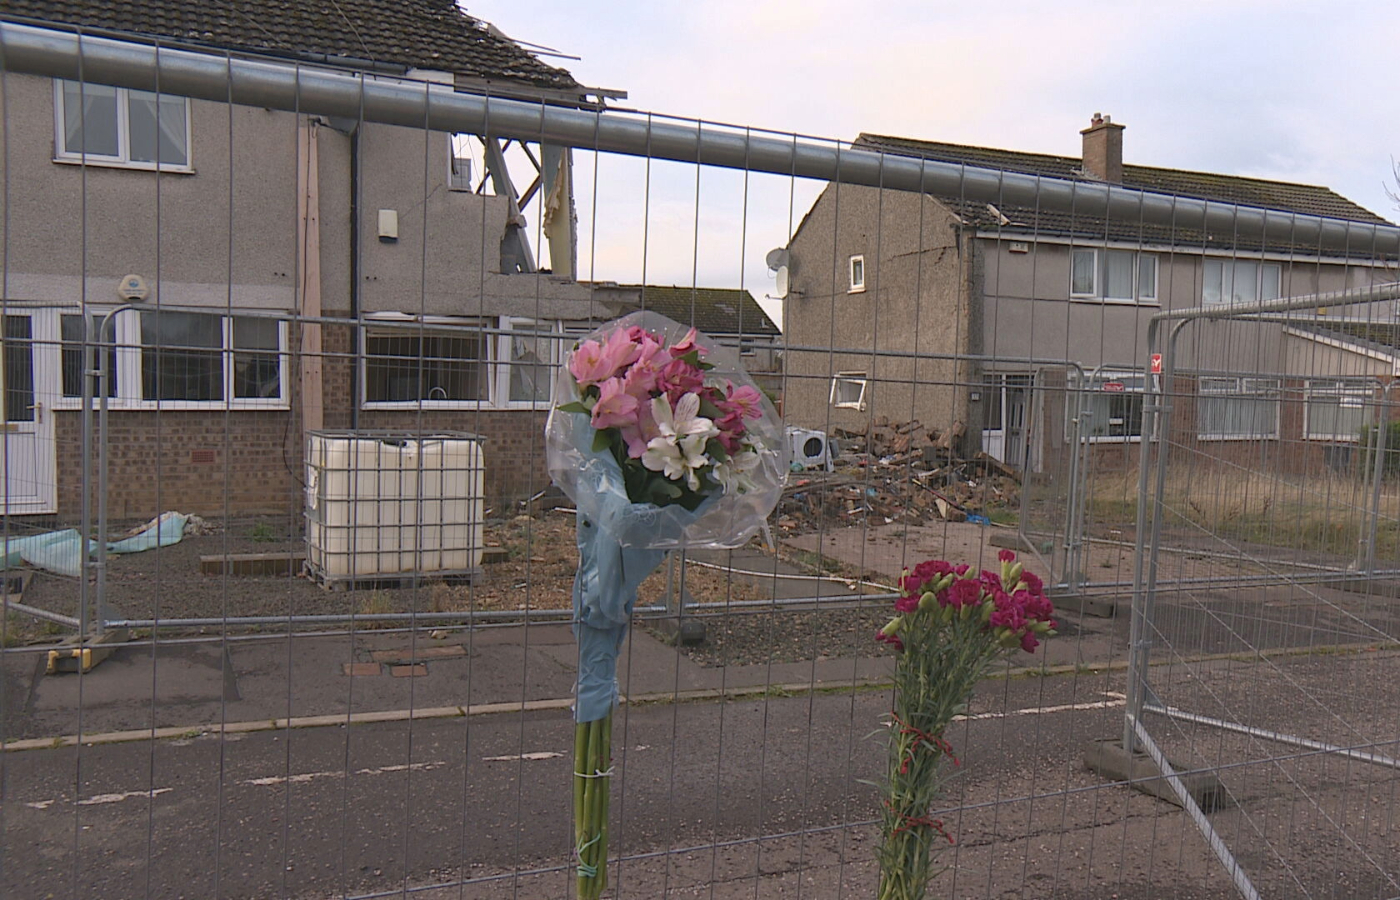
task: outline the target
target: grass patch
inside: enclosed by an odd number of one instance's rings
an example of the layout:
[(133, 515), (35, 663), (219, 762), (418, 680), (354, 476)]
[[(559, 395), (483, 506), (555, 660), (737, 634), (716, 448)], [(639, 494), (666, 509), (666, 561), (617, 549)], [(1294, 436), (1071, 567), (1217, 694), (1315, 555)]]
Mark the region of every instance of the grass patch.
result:
[[(1234, 541), (1298, 549), (1355, 558), (1368, 531), (1371, 488), (1358, 478), (1335, 474), (1304, 478), (1254, 471), (1226, 465), (1204, 465), (1190, 472), (1170, 471), (1162, 493), (1165, 527), (1189, 535), (1213, 535)], [(1137, 473), (1127, 471), (1098, 475), (1091, 481), (1088, 512), (1092, 522), (1102, 526), (1129, 528), (1135, 523), (1137, 512)], [(1400, 523), (1383, 515), (1377, 530), (1376, 557), (1393, 558), (1400, 550)], [(1382, 484), (1381, 510), (1395, 510), (1400, 503), (1400, 484)]]

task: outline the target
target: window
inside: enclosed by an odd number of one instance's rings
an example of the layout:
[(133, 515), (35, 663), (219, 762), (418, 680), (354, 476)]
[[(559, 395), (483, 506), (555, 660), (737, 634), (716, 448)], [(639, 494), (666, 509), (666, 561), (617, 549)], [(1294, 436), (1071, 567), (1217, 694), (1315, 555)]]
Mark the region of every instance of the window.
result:
[(1280, 295), (1281, 265), (1250, 260), (1230, 260), (1215, 258), (1206, 258), (1203, 263), (1203, 284), (1202, 305), (1250, 305), (1277, 299)]
[(393, 329), (367, 329), (365, 341), (365, 402), (410, 404), (433, 403), (452, 404), (489, 401), (489, 382), (487, 341), (480, 330), (402, 327)]
[(1364, 380), (1346, 379), (1314, 380), (1306, 382), (1304, 424), (1305, 438), (1310, 439), (1342, 441), (1357, 441), (1362, 430), (1374, 417), (1375, 384)]
[(1199, 437), (1203, 439), (1264, 439), (1277, 438), (1279, 434), (1280, 382), (1276, 379), (1259, 378), (1205, 377), (1199, 383), (1197, 402), (1197, 425)]
[[(108, 396), (117, 409), (159, 405), (164, 408), (200, 408), (208, 406), (242, 408), (285, 408), (286, 324), (275, 318), (151, 309), (123, 311), (111, 318), (105, 338), (107, 345)], [(81, 314), (60, 315), (61, 395), (69, 406), (81, 397), (85, 361), (86, 331)], [(93, 334), (103, 338), (98, 332), (106, 311), (89, 313)]]
[(56, 129), (55, 158), (59, 160), (177, 171), (190, 171), (189, 104), (187, 98), (67, 80), (55, 82)]
[(33, 323), (30, 315), (8, 315), (2, 317), (3, 339), (3, 391), (0, 395), (0, 408), (3, 412), (3, 422), (35, 422), (36, 403), (35, 399)]
[[(82, 380), (85, 363), (84, 348), (87, 339), (82, 316), (78, 315), (60, 315), (61, 364), (61, 385), (62, 395), (67, 398), (82, 398)], [(117, 320), (108, 324), (107, 342), (114, 344), (109, 348), (106, 369), (108, 381), (107, 390), (109, 398), (117, 398), (119, 382), (118, 359), (115, 343)], [(104, 315), (91, 315), (90, 319), (93, 337), (100, 345), (102, 336), (100, 332)]]
[(1128, 250), (1106, 249), (1076, 249), (1072, 251), (1071, 270), (1071, 296), (1075, 298), (1089, 298), (1123, 302), (1155, 302), (1157, 295), (1157, 257)]
[[(1129, 372), (1104, 372), (1090, 378), (1083, 398), (1084, 408), (1088, 414), (1085, 424), (1085, 434), (1089, 441), (1126, 441), (1139, 439), (1142, 435), (1144, 376)], [(1066, 407), (1066, 439), (1073, 440), (1074, 426), (1071, 420), (1075, 411), (1073, 402)]]
[(849, 293), (863, 292), (865, 288), (865, 268), (863, 255), (855, 255), (850, 257), (849, 264)]
[(839, 374), (833, 379), (829, 402), (835, 407), (862, 410), (866, 408), (867, 374), (862, 372), (844, 372)]
[(542, 335), (554, 335), (559, 331), (553, 323), (540, 323), (526, 319), (506, 319), (505, 328), (509, 333), (502, 336), (499, 357), (503, 361), (500, 383), (505, 387), (504, 405), (532, 407), (549, 405), (552, 394), (552, 386), (559, 362), (560, 339)]

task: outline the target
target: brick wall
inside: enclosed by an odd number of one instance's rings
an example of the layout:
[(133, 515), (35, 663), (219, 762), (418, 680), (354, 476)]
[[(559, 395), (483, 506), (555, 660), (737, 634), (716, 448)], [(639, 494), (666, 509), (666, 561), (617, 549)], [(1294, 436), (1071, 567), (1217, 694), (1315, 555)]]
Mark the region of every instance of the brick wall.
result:
[[(167, 510), (210, 516), (284, 513), (300, 506), (301, 441), (289, 411), (109, 411), (108, 511), (113, 520), (143, 520)], [(55, 430), (59, 519), (75, 522), (82, 509), (81, 411), (55, 412)], [(97, 483), (96, 456), (101, 437), (94, 426), (93, 489)]]

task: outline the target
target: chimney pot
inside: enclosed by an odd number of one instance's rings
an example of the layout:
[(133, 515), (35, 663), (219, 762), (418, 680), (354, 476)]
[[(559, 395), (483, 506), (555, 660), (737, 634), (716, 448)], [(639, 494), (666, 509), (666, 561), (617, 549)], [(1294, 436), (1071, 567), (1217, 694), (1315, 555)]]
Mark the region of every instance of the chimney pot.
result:
[(1081, 168), (1088, 177), (1111, 183), (1121, 183), (1123, 175), (1122, 152), (1122, 134), (1124, 126), (1112, 123), (1111, 117), (1095, 112), (1090, 127), (1081, 131), (1083, 139), (1082, 161)]

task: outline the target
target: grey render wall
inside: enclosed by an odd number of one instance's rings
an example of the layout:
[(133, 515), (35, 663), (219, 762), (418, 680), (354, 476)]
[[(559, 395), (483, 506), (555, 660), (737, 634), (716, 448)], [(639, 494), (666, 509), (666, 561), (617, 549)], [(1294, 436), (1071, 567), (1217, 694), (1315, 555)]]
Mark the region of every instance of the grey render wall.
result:
[[(1077, 361), (1088, 371), (1100, 365), (1112, 368), (1138, 368), (1146, 366), (1148, 322), (1157, 312), (1200, 306), (1204, 256), (1189, 249), (1143, 246), (1141, 252), (1154, 254), (1158, 261), (1158, 303), (1142, 304), (1069, 299), (1071, 246), (1063, 243), (1035, 242), (1020, 234), (978, 239), (978, 251), (982, 258), (985, 354), (1005, 359), (995, 365), (1001, 369), (1017, 369), (1015, 360), (1033, 357)], [(1186, 327), (1178, 344), (1177, 368), (1222, 372), (1275, 373), (1289, 371), (1281, 324), (1201, 322)], [(1266, 259), (1282, 266), (1281, 294), (1291, 296), (1338, 290), (1369, 282), (1372, 268), (1338, 261), (1279, 257)], [(1330, 312), (1365, 317), (1367, 308), (1355, 306)], [(1372, 307), (1370, 314), (1389, 322), (1390, 308)], [(1012, 241), (1029, 245), (1029, 253), (1010, 252)]]
[[(784, 333), (788, 345), (822, 350), (785, 350), (784, 409), (790, 423), (810, 427), (860, 427), (879, 415), (894, 420), (916, 419), (939, 429), (967, 419), (967, 391), (963, 386), (972, 373), (965, 362), (879, 355), (884, 352), (951, 355), (968, 353), (976, 343), (968, 300), (971, 269), (959, 247), (960, 235), (955, 218), (933, 199), (912, 193), (851, 186), (830, 186), (821, 194), (790, 243), (790, 292), (784, 303)], [(864, 372), (869, 378), (866, 410), (838, 409), (830, 405), (831, 375), (840, 372)], [(866, 291), (849, 293), (848, 260), (856, 254), (865, 256)]]
[(54, 163), (54, 86), (48, 78), (6, 75), (3, 146), (8, 200), (5, 241), (8, 299), (75, 303), (82, 299), (84, 275), (89, 302), (116, 303), (119, 278), (130, 273), (141, 274), (151, 286), (150, 302), (220, 306), (291, 309), (294, 302), (296, 227), (294, 117), (261, 109), (200, 102), (191, 103), (192, 175)]

